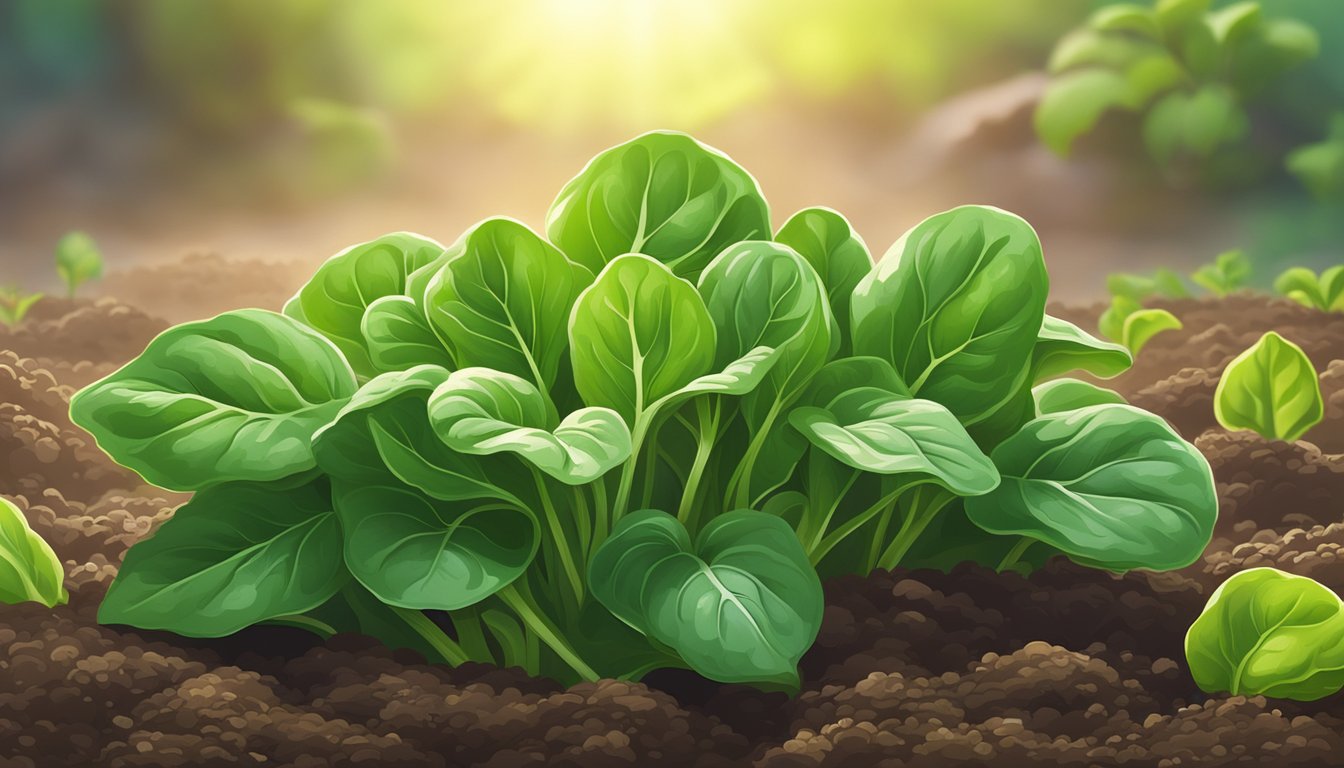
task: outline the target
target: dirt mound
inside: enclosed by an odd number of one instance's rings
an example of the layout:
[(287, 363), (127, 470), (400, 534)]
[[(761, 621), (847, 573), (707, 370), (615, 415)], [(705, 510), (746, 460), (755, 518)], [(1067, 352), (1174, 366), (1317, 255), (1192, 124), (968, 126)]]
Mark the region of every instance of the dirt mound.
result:
[(168, 327), (168, 322), (151, 316), (140, 310), (112, 299), (88, 300), (45, 299), (38, 303), (23, 324), (13, 329), (0, 327), (0, 350), (7, 350), (21, 356), (35, 359), (41, 367), (58, 371), (62, 385), (77, 388), (92, 382), (140, 354), (151, 339)]

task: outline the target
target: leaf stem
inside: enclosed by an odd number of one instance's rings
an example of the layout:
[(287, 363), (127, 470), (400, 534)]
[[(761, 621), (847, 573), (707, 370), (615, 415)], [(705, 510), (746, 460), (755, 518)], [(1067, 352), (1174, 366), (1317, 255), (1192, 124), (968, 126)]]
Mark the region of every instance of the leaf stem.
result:
[(1001, 573), (1019, 562), (1023, 554), (1037, 541), (1027, 536), (1021, 536), (1018, 542), (1013, 546), (996, 567), (996, 572)]
[(556, 551), (577, 606), (582, 606), (584, 599), (584, 583), (575, 561), (574, 554), (562, 521), (553, 503), (546, 485), (545, 479), (537, 469), (531, 468), (553, 539), (552, 543)]
[(931, 499), (922, 507), (917, 504), (912, 507), (896, 537), (879, 559), (878, 567), (888, 570), (896, 568), (910, 548), (936, 516), (948, 505), (958, 498), (955, 494), (940, 487), (936, 487)]
[(815, 566), (839, 543), (884, 511), (890, 512), (900, 497), (912, 488), (927, 481), (920, 479), (903, 483), (882, 497), (872, 505), (837, 528), (831, 533), (813, 544), (809, 551), (809, 558)]
[(556, 655), (585, 680), (596, 681), (601, 677), (561, 638), (560, 634), (551, 621), (540, 612), (528, 596), (519, 590), (516, 582), (505, 587), (497, 593), (503, 602), (518, 615), (523, 624), (543, 643), (549, 647)]
[(718, 437), (720, 411), (719, 404), (715, 402), (712, 412), (707, 398), (699, 398), (696, 403), (697, 417), (697, 452), (679, 503), (677, 518), (693, 535), (698, 524), (699, 508), (696, 504), (702, 479)]
[(759, 454), (765, 443), (782, 408), (782, 401), (776, 398), (761, 425), (750, 442), (742, 460), (738, 465), (729, 481), (727, 494), (724, 501), (724, 510), (738, 509), (749, 505), (752, 500), (750, 496), (750, 481)]
[(389, 605), (388, 608), (440, 655), (443, 661), (453, 666), (461, 665), (470, 660), (465, 651), (422, 612), (418, 610)]

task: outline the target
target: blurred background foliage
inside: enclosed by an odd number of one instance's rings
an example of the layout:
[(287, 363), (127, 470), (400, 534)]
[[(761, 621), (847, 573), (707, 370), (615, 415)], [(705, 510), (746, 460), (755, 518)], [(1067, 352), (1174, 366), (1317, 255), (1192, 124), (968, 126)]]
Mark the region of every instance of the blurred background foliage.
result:
[[(941, 106), (1026, 73), (1044, 71), (1057, 42), (1110, 2), (1103, 0), (685, 0), (269, 0), (12, 0), (0, 5), (0, 189), (39, 191), (64, 165), (76, 165), (85, 185), (52, 186), (57, 201), (75, 193), (97, 202), (142, 184), (166, 186), (178, 194), (211, 186), (258, 200), (308, 203), (330, 199), (425, 163), (427, 145), (468, 144), (490, 134), (522, 137), (505, 152), (519, 177), (528, 174), (519, 147), (540, 153), (571, 140), (586, 157), (605, 144), (656, 126), (716, 136), (727, 125), (745, 126), (736, 135), (777, 128), (812, 142), (854, 145), (856, 155), (907, 141)], [(1317, 32), (1320, 54), (1272, 83), (1255, 100), (1251, 120), (1260, 127), (1232, 163), (1256, 168), (1255, 174), (1226, 174), (1189, 192), (1221, 205), (1240, 206), (1246, 222), (1238, 242), (1220, 242), (1217, 249), (1244, 246), (1256, 261), (1307, 252), (1309, 261), (1340, 243), (1339, 207), (1316, 202), (1284, 168), (1283, 154), (1291, 147), (1315, 148), (1297, 160), (1319, 170), (1307, 186), (1322, 194), (1343, 187), (1331, 169), (1344, 173), (1344, 128), (1331, 120), (1344, 108), (1344, 11), (1339, 0), (1263, 0), (1265, 16), (1296, 18)], [(1107, 117), (1063, 164), (1110, 156), (1127, 175), (1144, 152), (1139, 132), (1122, 117)], [(968, 176), (960, 182), (974, 194), (979, 180)], [(1171, 183), (1155, 172), (1143, 184)], [(863, 179), (865, 195), (883, 180)], [(79, 130), (78, 142), (52, 139)], [(903, 195), (924, 182), (912, 176)]]

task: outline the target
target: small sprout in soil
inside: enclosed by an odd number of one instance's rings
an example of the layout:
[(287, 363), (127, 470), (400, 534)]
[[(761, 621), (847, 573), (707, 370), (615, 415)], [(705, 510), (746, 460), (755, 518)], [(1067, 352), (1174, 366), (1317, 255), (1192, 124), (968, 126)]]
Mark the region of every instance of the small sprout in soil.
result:
[(1273, 332), (1268, 332), (1254, 345), (1230, 362), (1219, 380), (1214, 399), (1215, 416), (1220, 424), (1229, 430), (1251, 430), (1268, 439), (1294, 441), (1323, 419), (1324, 408), (1318, 375), (1310, 360), (1300, 347)]
[(19, 508), (5, 498), (0, 498), (0, 603), (12, 605), (27, 602), (36, 602), (50, 607), (68, 602), (68, 595), (64, 587), (64, 568), (50, 546), (30, 526)]
[(1034, 385), (1078, 369), (1109, 378), (1131, 366), (1130, 352), (1045, 313), (1049, 282), (1039, 239), (1027, 221), (999, 209), (967, 205), (914, 226), (875, 267), (863, 241), (837, 212), (818, 208), (797, 213), (771, 241), (769, 208), (756, 181), (731, 159), (683, 134), (655, 131), (602, 153), (558, 194), (543, 236), (508, 218), (482, 221), (449, 247), (403, 232), (355, 246), (331, 258), (280, 314), (248, 308), (167, 330), (132, 363), (74, 396), (70, 414), (115, 460), (165, 488), (198, 493), (153, 536), (132, 548), (99, 613), (101, 621), (215, 637), (261, 622), (367, 634), (446, 663), (491, 662), (571, 681), (684, 666), (709, 678), (786, 689), (798, 686), (797, 663), (819, 632), (823, 604), (819, 576), (896, 567), (911, 558), (945, 568), (967, 560), (1023, 571), (1056, 554), (1108, 570), (1177, 568), (1193, 561), (1208, 543), (1217, 511), (1211, 473), (1202, 455), (1151, 414), (1104, 397), (1059, 397), (1039, 415)]
[(56, 264), (58, 273), (67, 287), (69, 298), (74, 298), (80, 286), (89, 281), (102, 277), (104, 265), (101, 253), (93, 239), (85, 233), (76, 231), (68, 233), (61, 238), (56, 247)]
[(1310, 578), (1288, 574), (1272, 568), (1256, 568), (1233, 575), (1217, 589), (1186, 635), (1185, 655), (1197, 685), (1206, 692), (1312, 701), (1334, 694), (1344, 687), (1344, 604), (1334, 592)]
[(1159, 268), (1150, 275), (1127, 273), (1113, 273), (1108, 275), (1106, 282), (1108, 293), (1113, 297), (1124, 297), (1140, 303), (1154, 296), (1165, 298), (1185, 298), (1191, 296), (1181, 276), (1174, 271), (1166, 268)]
[(0, 286), (0, 322), (12, 330), (23, 324), (26, 316), (35, 304), (45, 297), (43, 293), (26, 294), (15, 284)]
[(1325, 270), (1318, 275), (1309, 269), (1302, 267), (1290, 268), (1279, 275), (1274, 284), (1275, 290), (1282, 295), (1305, 306), (1325, 312), (1344, 312), (1344, 265), (1339, 265)]
[(1137, 355), (1146, 344), (1157, 334), (1169, 330), (1178, 330), (1182, 328), (1181, 322), (1170, 312), (1163, 309), (1145, 308), (1137, 301), (1126, 296), (1114, 296), (1110, 307), (1099, 317), (1098, 326), (1102, 334), (1121, 343), (1133, 355)]
[(1213, 263), (1202, 266), (1191, 275), (1192, 280), (1215, 296), (1221, 298), (1245, 286), (1251, 275), (1252, 268), (1249, 260), (1241, 250), (1229, 250), (1218, 255)]

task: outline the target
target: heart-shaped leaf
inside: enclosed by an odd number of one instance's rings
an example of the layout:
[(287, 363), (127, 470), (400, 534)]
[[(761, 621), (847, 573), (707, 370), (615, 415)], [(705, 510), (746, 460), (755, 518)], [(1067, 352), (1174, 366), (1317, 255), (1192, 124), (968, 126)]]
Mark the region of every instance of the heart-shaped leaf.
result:
[(645, 255), (631, 254), (615, 258), (576, 302), (569, 329), (576, 388), (587, 404), (614, 409), (632, 426), (653, 402), (677, 391), (714, 369), (715, 328), (700, 296), (690, 283), (675, 276), (666, 266)]
[(404, 608), (454, 610), (473, 605), (508, 585), (522, 574), (538, 550), (539, 536), (536, 519), (522, 506), (491, 501), (464, 503), (432, 499), (394, 482), (335, 486), (335, 505), (345, 532), (344, 558), (352, 574), (372, 593), (386, 603)]
[(30, 526), (21, 511), (9, 500), (0, 497), (0, 604), (17, 604), (25, 602), (37, 602), (50, 607), (67, 602), (68, 595), (63, 585), (65, 572), (61, 562), (48, 544)]
[(811, 443), (845, 464), (861, 471), (882, 474), (916, 473), (929, 475), (960, 495), (984, 494), (998, 485), (998, 472), (950, 411), (938, 403), (896, 395), (874, 387), (856, 387), (839, 396), (825, 407), (799, 407), (790, 414), (790, 421)]
[(550, 239), (570, 258), (597, 274), (619, 255), (639, 252), (667, 265), (677, 275), (693, 281), (709, 261), (731, 243), (771, 236), (768, 207), (754, 178), (728, 157), (682, 133), (650, 132), (600, 154), (562, 189), (549, 211), (546, 230)]
[(134, 470), (152, 484), (187, 492), (228, 481), (272, 481), (313, 468), (312, 435), (334, 417), (356, 390), (355, 376), (333, 343), (289, 317), (262, 310), (238, 310), (205, 321), (180, 325), (156, 337), (138, 359), (75, 395), (71, 403), (71, 420), (94, 435), (100, 446), (119, 463)]
[(484, 366), (525, 378), (545, 393), (554, 385), (567, 343), (566, 333), (570, 312), (579, 293), (592, 281), (592, 273), (567, 259), (561, 252), (519, 222), (497, 217), (476, 225), (448, 250), (444, 264), (430, 282), (423, 298), (428, 316), (458, 368)]
[(335, 343), (356, 373), (363, 377), (371, 377), (380, 371), (370, 357), (362, 329), (365, 312), (374, 301), (385, 296), (405, 295), (408, 275), (434, 261), (444, 253), (444, 247), (438, 243), (415, 234), (399, 232), (350, 247), (330, 258), (286, 306), (283, 313), (315, 329)]
[(502, 372), (481, 368), (470, 368), (452, 373), (435, 391), (428, 401), (429, 419), (440, 439), (451, 449), (478, 456), (510, 452), (556, 479), (573, 486), (591, 482), (630, 457), (631, 432), (618, 413), (606, 408), (585, 408), (570, 414), (557, 425), (550, 421), (544, 396), (527, 380)]
[(100, 607), (99, 622), (110, 624), (126, 624), (147, 629), (163, 629), (194, 638), (226, 636), (255, 623), (312, 610), (332, 597), (350, 579), (341, 555), (342, 532), (332, 505), (329, 484), (325, 478), (297, 477), (269, 484), (236, 483), (214, 487), (197, 494), (149, 538), (132, 547)]
[(1217, 589), (1186, 635), (1185, 650), (1192, 676), (1202, 690), (1246, 696), (1262, 695), (1310, 702), (1334, 694), (1344, 687), (1344, 604), (1334, 592), (1311, 579), (1268, 568), (1255, 568), (1235, 574)]
[(797, 687), (797, 663), (819, 632), (823, 603), (820, 583), (792, 529), (782, 519), (760, 512), (740, 510), (717, 517), (702, 530), (694, 545), (683, 526), (672, 516), (651, 509), (628, 514), (592, 559), (590, 574), (592, 593), (613, 613), (646, 635), (676, 651), (698, 673), (721, 682), (767, 682)]
[(1197, 559), (1210, 539), (1217, 514), (1217, 502), (1211, 469), (1199, 451), (1179, 437), (1163, 419), (1128, 405), (1108, 404), (1049, 414), (1034, 419), (994, 449), (991, 455), (1003, 480), (991, 493), (965, 499), (966, 513), (975, 524), (992, 533), (1029, 536), (1048, 543), (1084, 565), (1119, 571), (1137, 568), (1160, 570), (1184, 567)]

